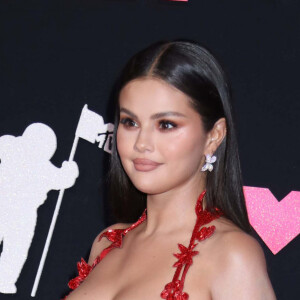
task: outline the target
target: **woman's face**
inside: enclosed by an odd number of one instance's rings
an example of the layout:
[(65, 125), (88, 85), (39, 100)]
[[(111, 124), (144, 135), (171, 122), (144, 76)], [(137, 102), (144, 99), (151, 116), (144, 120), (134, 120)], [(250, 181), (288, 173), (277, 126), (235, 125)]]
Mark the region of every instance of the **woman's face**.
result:
[(159, 79), (141, 78), (129, 82), (121, 91), (119, 96), (120, 114), (120, 121), (117, 131), (117, 147), (123, 167), (136, 188), (145, 193), (150, 194), (163, 193), (178, 188), (193, 182), (199, 182), (203, 176), (201, 169), (204, 163), (205, 146), (207, 141), (207, 135), (204, 130), (200, 115), (191, 107), (189, 97), (174, 87)]

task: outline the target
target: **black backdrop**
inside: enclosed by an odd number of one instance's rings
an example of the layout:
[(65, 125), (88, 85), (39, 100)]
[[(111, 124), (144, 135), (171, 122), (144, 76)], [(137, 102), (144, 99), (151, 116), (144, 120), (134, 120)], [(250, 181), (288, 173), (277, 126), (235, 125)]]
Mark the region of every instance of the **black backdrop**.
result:
[[(54, 130), (58, 139), (58, 148), (51, 162), (58, 166), (68, 158), (81, 109), (86, 102), (92, 110), (104, 116), (106, 122), (113, 122), (109, 104), (113, 83), (120, 70), (131, 55), (153, 42), (162, 39), (188, 38), (196, 40), (213, 50), (225, 66), (232, 82), (237, 120), (239, 146), (245, 186), (268, 187), (279, 201), (292, 190), (300, 190), (299, 146), (299, 94), (300, 6), (298, 1), (260, 0), (243, 1), (221, 0), (190, 0), (186, 2), (173, 2), (162, 0), (88, 0), (82, 1), (66, 0), (8, 0), (1, 1), (0, 10), (1, 49), (0, 136), (6, 134), (21, 135), (26, 127), (33, 122), (43, 122)], [(79, 164), (80, 174), (74, 187), (66, 191), (36, 298), (41, 299), (59, 299), (67, 290), (67, 281), (75, 275), (76, 263), (81, 257), (87, 258), (93, 240), (99, 231), (113, 222), (107, 209), (105, 190), (105, 170), (109, 154), (88, 142), (80, 140), (74, 160)], [(298, 236), (275, 256), (258, 237), (266, 256), (270, 277), (279, 300), (299, 299), (300, 289), (300, 237)], [(17, 283), (18, 291), (16, 295), (0, 294), (0, 299), (30, 299), (30, 294), (54, 209), (58, 192), (50, 191), (46, 202), (38, 209), (38, 220), (34, 238), (24, 267)]]

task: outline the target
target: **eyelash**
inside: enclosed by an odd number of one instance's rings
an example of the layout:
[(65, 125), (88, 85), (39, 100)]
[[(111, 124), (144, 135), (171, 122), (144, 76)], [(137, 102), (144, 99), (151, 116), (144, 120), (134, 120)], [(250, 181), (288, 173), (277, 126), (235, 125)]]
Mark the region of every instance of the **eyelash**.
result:
[[(177, 126), (178, 125), (173, 122), (166, 120), (162, 120), (160, 121), (159, 122), (159, 126), (160, 124), (159, 128), (164, 131), (166, 130), (170, 131), (168, 130), (172, 130), (176, 128)], [(168, 125), (166, 126), (170, 125), (173, 127), (171, 128), (162, 128), (161, 125), (165, 125), (163, 126)]]
[[(174, 129), (177, 128), (177, 124), (174, 123), (174, 122), (167, 120), (160, 120), (159, 123), (159, 129), (162, 131), (169, 131)], [(124, 125), (127, 128), (135, 127), (137, 126), (132, 124), (137, 124), (136, 122), (129, 118), (121, 118), (120, 121), (120, 123)], [(171, 126), (171, 128), (168, 127)]]
[[(128, 118), (121, 118), (120, 121), (120, 123), (124, 125), (126, 127), (133, 127), (135, 126), (131, 126), (133, 122), (134, 123), (135, 123), (132, 119)], [(130, 124), (131, 122), (131, 125), (128, 125)]]

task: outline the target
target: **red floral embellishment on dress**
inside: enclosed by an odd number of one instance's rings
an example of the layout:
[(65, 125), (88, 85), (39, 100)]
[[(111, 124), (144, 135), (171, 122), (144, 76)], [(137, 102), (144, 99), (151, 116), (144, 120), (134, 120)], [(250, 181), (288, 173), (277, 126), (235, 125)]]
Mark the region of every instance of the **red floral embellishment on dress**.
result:
[(167, 284), (166, 284), (164, 289), (161, 293), (161, 297), (162, 299), (173, 300), (187, 300), (189, 297), (188, 293), (182, 292), (182, 287), (183, 285), (181, 281), (180, 280), (176, 280), (176, 281), (173, 282), (173, 281)]
[(78, 287), (81, 283), (88, 275), (92, 269), (92, 267), (86, 263), (84, 259), (82, 258), (81, 257), (81, 262), (78, 262), (77, 265), (78, 273), (79, 275), (75, 278), (69, 281), (68, 286), (72, 289), (74, 289)]
[[(195, 243), (196, 239), (200, 242), (210, 237), (214, 233), (216, 229), (214, 225), (207, 227), (203, 226), (218, 218), (223, 214), (221, 210), (217, 208), (215, 208), (216, 213), (213, 214), (203, 209), (202, 200), (206, 192), (204, 190), (200, 195), (195, 206), (195, 210), (197, 217), (188, 248), (181, 244), (177, 244), (181, 253), (172, 254), (179, 260), (172, 266), (177, 268), (171, 282), (165, 285), (164, 289), (160, 295), (162, 299), (171, 300), (188, 300), (189, 296), (186, 292), (183, 292), (184, 283), (187, 272), (193, 261), (193, 256), (197, 255), (200, 252), (192, 250), (199, 244)], [(104, 249), (96, 258), (91, 266), (86, 263), (83, 258), (77, 265), (79, 275), (69, 282), (69, 287), (73, 289), (77, 288), (94, 268), (112, 249), (122, 247), (122, 240), (125, 235), (143, 222), (146, 218), (146, 209), (137, 222), (125, 229), (117, 229), (113, 230), (111, 229), (101, 234), (99, 238), (99, 242), (104, 236), (111, 242), (111, 245)], [(179, 278), (181, 273), (181, 278)]]
[(106, 237), (109, 241), (113, 242), (116, 246), (117, 247), (121, 247), (122, 243), (122, 235), (124, 235), (124, 233), (125, 229), (117, 229), (113, 230), (109, 230), (101, 234), (98, 240), (99, 241), (103, 238), (101, 237)]
[(197, 233), (196, 234), (196, 239), (199, 241), (201, 241), (209, 237), (213, 234), (215, 230), (215, 226), (213, 225), (214, 226), (200, 228), (202, 229)]
[(188, 248), (182, 245), (183, 244), (178, 244), (179, 250), (180, 248), (181, 253), (175, 254), (173, 254), (175, 257), (179, 259), (173, 266), (173, 267), (177, 267), (181, 265), (188, 264), (192, 264), (192, 257), (198, 254), (200, 252), (196, 251), (191, 250), (198, 244), (195, 244)]
[[(125, 229), (117, 229), (113, 230), (111, 229), (101, 234), (98, 240), (99, 242), (103, 237), (107, 237), (106, 238), (113, 243), (103, 250), (96, 258), (91, 267), (82, 257), (80, 262), (78, 262), (77, 265), (78, 273), (79, 275), (73, 279), (69, 281), (68, 286), (73, 290), (77, 288), (84, 280), (89, 274), (99, 263), (111, 250), (118, 247), (119, 249), (122, 245), (122, 239), (128, 232), (132, 230), (140, 224), (146, 219), (146, 208), (142, 215), (138, 220), (138, 221), (133, 224), (129, 227)], [(63, 300), (64, 300), (68, 297), (66, 296)]]
[(117, 229), (113, 230), (111, 229), (101, 234), (98, 240), (99, 241), (104, 237), (105, 237), (110, 241), (113, 243), (108, 247), (104, 249), (101, 253), (96, 259), (93, 264), (93, 267), (97, 265), (112, 249), (116, 248), (120, 248), (122, 245), (122, 239), (126, 234), (126, 229)]
[[(209, 223), (215, 219), (219, 218), (223, 213), (218, 209), (216, 209), (216, 214), (211, 214), (210, 212), (203, 210), (202, 200), (206, 192), (207, 191), (203, 191), (199, 197), (196, 204), (195, 210), (197, 217), (196, 223), (193, 230), (189, 245), (188, 247), (183, 246), (182, 244), (178, 244), (181, 253), (175, 254), (174, 255), (178, 260), (173, 266), (177, 268), (174, 275), (172, 282), (167, 284), (165, 288), (161, 294), (161, 298), (169, 300), (185, 300), (189, 298), (189, 295), (183, 291), (185, 277), (189, 269), (193, 262), (193, 256), (197, 255), (200, 251), (195, 251), (193, 250), (197, 244), (194, 240), (202, 241), (210, 237), (214, 233), (215, 229), (214, 225), (207, 227), (203, 226), (200, 230), (200, 227)], [(182, 271), (181, 279), (178, 278)]]

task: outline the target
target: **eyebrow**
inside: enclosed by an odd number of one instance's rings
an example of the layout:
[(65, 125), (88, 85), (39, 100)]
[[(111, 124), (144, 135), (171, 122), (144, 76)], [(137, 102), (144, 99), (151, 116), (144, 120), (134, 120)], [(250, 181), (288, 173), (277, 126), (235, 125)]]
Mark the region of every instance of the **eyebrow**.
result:
[[(182, 117), (186, 118), (187, 117), (183, 114), (178, 112), (168, 111), (166, 112), (162, 112), (154, 114), (150, 117), (153, 120), (165, 117), (175, 116), (176, 117)], [(127, 114), (133, 118), (138, 119), (138, 118), (134, 113), (129, 110), (125, 108), (120, 108), (120, 113), (123, 112)]]

